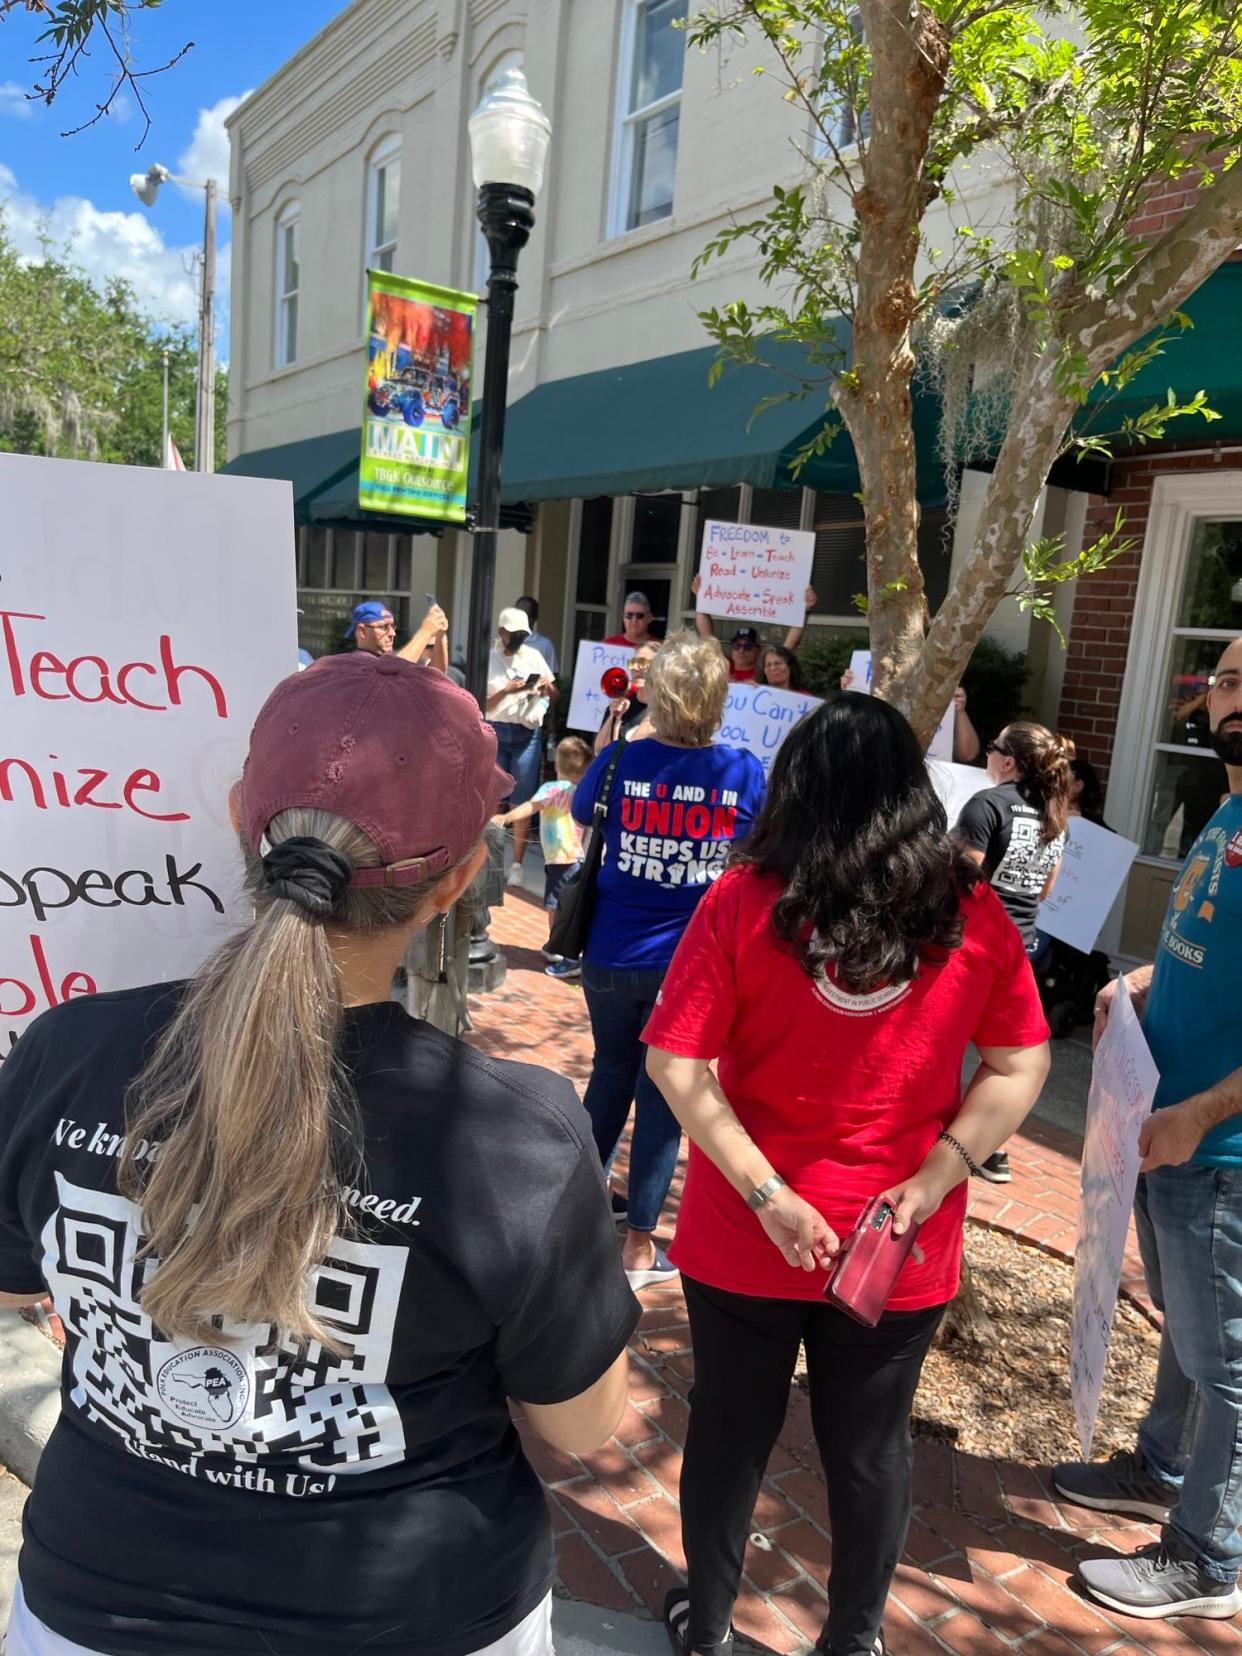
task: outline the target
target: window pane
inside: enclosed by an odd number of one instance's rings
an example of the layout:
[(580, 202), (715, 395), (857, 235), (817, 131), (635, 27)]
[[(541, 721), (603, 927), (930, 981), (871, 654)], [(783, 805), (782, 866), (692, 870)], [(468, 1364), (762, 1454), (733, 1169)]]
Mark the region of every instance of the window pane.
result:
[(633, 162), (626, 228), (633, 229), (670, 215), (672, 211), (679, 122), (679, 106), (674, 106), (635, 125), (633, 136)]
[(925, 583), (925, 597), (930, 611), (933, 615), (943, 602), (948, 590), (952, 551), (952, 534), (947, 531), (947, 514), (944, 510), (933, 511), (923, 510), (918, 533), (918, 556)]
[(1157, 740), (1182, 746), (1210, 748), (1208, 715), (1206, 704), (1209, 678), (1223, 649), (1221, 642), (1211, 640), (1176, 638), (1170, 660), (1168, 688)]
[(365, 536), (363, 580), (362, 589), (369, 592), (382, 592), (388, 587), (388, 533), (367, 530)]
[(577, 576), (575, 596), (578, 603), (585, 605), (606, 605), (608, 601), (607, 580), (610, 548), (613, 502), (612, 497), (599, 497), (583, 501), (582, 505)]
[(395, 157), (378, 172), (377, 231), (377, 241), (381, 244), (395, 243), (397, 236), (400, 182), (400, 157)]
[(680, 495), (636, 498), (630, 562), (637, 565), (676, 563), (683, 500)]
[(400, 536), (397, 543), (396, 576), (396, 586), (403, 592), (409, 592), (412, 578), (412, 551), (411, 536)]
[(333, 587), (338, 590), (352, 593), (357, 586), (356, 550), (358, 538), (356, 531), (338, 529), (333, 532)]
[(283, 290), (285, 294), (295, 293), (299, 286), (299, 270), (298, 225), (296, 222), (285, 227), (284, 233)]
[(296, 360), (297, 348), (297, 314), (298, 302), (297, 295), (295, 294), (282, 300), (283, 325), (282, 330), (282, 353), (281, 360), (283, 364), (291, 364)]
[(1223, 763), (1213, 754), (1198, 755), (1157, 752), (1151, 807), (1143, 845), (1144, 854), (1180, 861), (1184, 858), (1198, 834), (1217, 808), (1229, 785)]
[(1199, 520), (1196, 526), (1189, 557), (1178, 624), (1185, 627), (1242, 630), (1242, 523)]
[(791, 489), (758, 489), (753, 490), (750, 520), (753, 524), (770, 527), (797, 530), (800, 524), (802, 504), (802, 491), (800, 487)]
[(327, 584), (327, 528), (313, 526), (306, 529), (306, 585), (313, 588), (324, 588)]
[(816, 541), (811, 584), (817, 589), (819, 613), (844, 617), (858, 614), (852, 601), (853, 595), (866, 590), (865, 531), (861, 505), (853, 496), (819, 494), (816, 498), (815, 519)]
[(688, 14), (686, 0), (648, 0), (647, 4), (640, 4), (637, 11), (633, 75), (630, 110), (639, 110), (662, 98), (678, 91), (682, 85), (686, 44), (686, 30), (674, 26)]

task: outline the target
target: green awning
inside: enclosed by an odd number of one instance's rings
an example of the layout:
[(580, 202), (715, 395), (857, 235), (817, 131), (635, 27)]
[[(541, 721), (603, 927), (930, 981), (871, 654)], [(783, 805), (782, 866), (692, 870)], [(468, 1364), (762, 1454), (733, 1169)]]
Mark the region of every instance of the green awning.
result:
[[(755, 413), (762, 400), (805, 378), (823, 380), (824, 368), (810, 365), (803, 346), (770, 338), (761, 343), (764, 365), (729, 366), (714, 387), (708, 377), (718, 352), (711, 346), (545, 383), (515, 402), (507, 417), (502, 493), (504, 500), (572, 499), (748, 483), (763, 489), (807, 486), (829, 493), (857, 493), (860, 484), (852, 443), (841, 429), (826, 452), (794, 476), (793, 465), (799, 451), (836, 411), (828, 407), (826, 386), (801, 401), (784, 402)], [(944, 503), (944, 473), (936, 454), (938, 402), (929, 392), (915, 391), (915, 419), (920, 499), (928, 506)]]
[[(1121, 393), (1110, 397), (1106, 387), (1096, 387), (1075, 424), (1077, 430), (1105, 435), (1117, 431), (1126, 418), (1134, 418), (1156, 403), (1164, 403), (1170, 386), (1185, 401), (1202, 388), (1210, 406), (1222, 419), (1210, 423), (1195, 415), (1173, 420), (1166, 431), (1169, 440), (1187, 441), (1206, 435), (1212, 440), (1242, 438), (1242, 260), (1223, 264), (1180, 308), (1193, 321), (1193, 328), (1180, 333), (1175, 330), (1160, 354), (1144, 367)], [(1112, 445), (1116, 453), (1123, 452), (1120, 440)], [(1156, 329), (1140, 345), (1163, 331)]]

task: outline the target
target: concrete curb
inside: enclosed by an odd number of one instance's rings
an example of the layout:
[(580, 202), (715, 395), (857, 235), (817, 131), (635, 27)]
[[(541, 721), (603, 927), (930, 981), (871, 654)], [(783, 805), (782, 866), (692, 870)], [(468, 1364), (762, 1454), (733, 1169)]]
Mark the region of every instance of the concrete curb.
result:
[(30, 1486), (43, 1448), (60, 1414), (61, 1351), (41, 1332), (26, 1321), (17, 1310), (0, 1310), (0, 1462), (24, 1483)]
[(667, 1656), (669, 1647), (663, 1624), (629, 1613), (596, 1607), (579, 1601), (553, 1598), (553, 1629), (557, 1656), (622, 1656)]

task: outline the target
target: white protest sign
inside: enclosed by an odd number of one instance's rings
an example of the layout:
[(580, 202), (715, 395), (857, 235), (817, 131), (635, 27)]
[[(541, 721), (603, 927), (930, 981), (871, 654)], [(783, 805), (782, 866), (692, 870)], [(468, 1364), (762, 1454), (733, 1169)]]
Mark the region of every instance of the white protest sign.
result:
[(704, 525), (696, 606), (700, 612), (736, 620), (779, 622), (791, 626), (803, 624), (806, 616), (805, 592), (810, 583), (816, 536), (811, 532), (707, 520)]
[(1081, 817), (1071, 817), (1061, 864), (1052, 890), (1039, 909), (1038, 928), (1088, 955), (1094, 949), (1100, 933), (1138, 851), (1137, 844)]
[(974, 795), (994, 785), (985, 769), (936, 759), (928, 755), (927, 768), (936, 791), (945, 807), (950, 832), (954, 829), (964, 806)]
[(626, 668), (633, 658), (636, 647), (583, 641), (579, 645), (574, 669), (570, 704), (565, 723), (567, 729), (597, 733), (602, 725), (610, 700), (601, 689), (601, 677), (608, 668), (616, 666)]
[(760, 761), (767, 776), (776, 752), (787, 735), (804, 715), (822, 705), (820, 699), (807, 694), (783, 691), (765, 685), (730, 683), (723, 720), (715, 741), (750, 750)]
[[(928, 758), (952, 762), (955, 710), (951, 705), (934, 732), (927, 750)], [(849, 671), (854, 677), (849, 687), (852, 692), (870, 694), (872, 685), (872, 659), (870, 650), (854, 650), (851, 655)]]
[(0, 557), (0, 1063), (35, 1016), (69, 997), (187, 975), (249, 915), (241, 894), (241, 864), (227, 806), (228, 789), (240, 774), (254, 717), (275, 683), (296, 669), (293, 517), (289, 483), (0, 454), (0, 518), (6, 526)]
[(1082, 1193), (1076, 1250), (1071, 1349), (1071, 1392), (1083, 1458), (1089, 1460), (1112, 1328), (1140, 1162), (1138, 1141), (1141, 1124), (1149, 1114), (1159, 1077), (1123, 979), (1118, 984), (1105, 1032), (1095, 1052), (1082, 1159)]

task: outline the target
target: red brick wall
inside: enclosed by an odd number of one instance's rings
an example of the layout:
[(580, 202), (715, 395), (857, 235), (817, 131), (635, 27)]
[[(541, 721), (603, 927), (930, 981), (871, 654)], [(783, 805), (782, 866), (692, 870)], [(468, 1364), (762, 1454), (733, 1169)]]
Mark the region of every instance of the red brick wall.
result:
[(1106, 779), (1112, 759), (1119, 701), (1135, 607), (1142, 550), (1155, 478), (1162, 474), (1242, 470), (1242, 454), (1223, 453), (1218, 462), (1201, 452), (1204, 444), (1185, 445), (1201, 451), (1181, 457), (1174, 448), (1112, 463), (1113, 490), (1109, 498), (1092, 497), (1088, 507), (1083, 545), (1089, 546), (1113, 525), (1118, 508), (1125, 510), (1124, 538), (1133, 538), (1138, 543), (1098, 574), (1081, 578), (1075, 582), (1074, 608), (1057, 724), (1058, 731), (1073, 738), (1082, 754), (1097, 766)]

